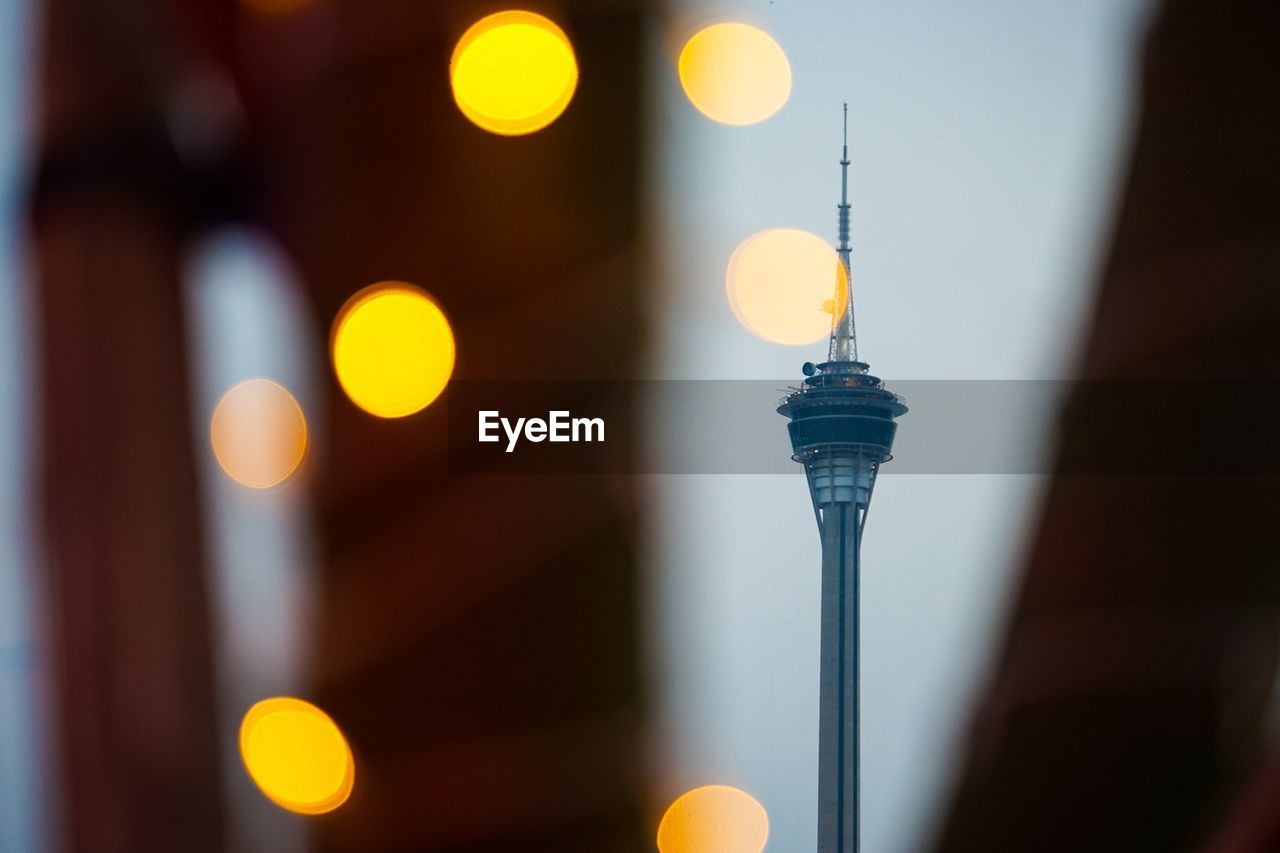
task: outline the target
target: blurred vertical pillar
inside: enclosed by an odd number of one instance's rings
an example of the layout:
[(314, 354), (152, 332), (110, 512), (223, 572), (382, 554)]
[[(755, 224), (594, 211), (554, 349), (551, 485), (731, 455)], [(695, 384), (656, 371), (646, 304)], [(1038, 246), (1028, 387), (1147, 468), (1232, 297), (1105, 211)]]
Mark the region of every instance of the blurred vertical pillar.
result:
[[(332, 381), (327, 427), (313, 466), (323, 552), (315, 698), (345, 729), (356, 751), (358, 781), (351, 801), (316, 823), (316, 843), (324, 851), (489, 851), (621, 853), (652, 849), (643, 811), (635, 524), (631, 482), (598, 476), (469, 476), (450, 470), (445, 397), (416, 415), (397, 420), (378, 419), (357, 409)], [(408, 280), (433, 294), (450, 318), (459, 344), (454, 381), (500, 380), (534, 412), (544, 391), (519, 380), (608, 380), (634, 377), (640, 344), (641, 48), (646, 22), (637, 0), (577, 0), (528, 6), (560, 23), (573, 43), (580, 70), (578, 89), (566, 112), (547, 128), (523, 137), (498, 137), (471, 124), (453, 104), (448, 71), (453, 45), (471, 23), (501, 7), (485, 2), (314, 0), (284, 13), (250, 2), (245, 38), (250, 114), (260, 137), (263, 212), (296, 261), (326, 323), (359, 288), (384, 280)], [(626, 418), (630, 393), (619, 384), (617, 400), (584, 399), (581, 406)]]
[[(1083, 365), (1086, 383), (1064, 413), (1060, 456), (1000, 660), (978, 710), (966, 765), (936, 848), (942, 851), (1075, 851), (1190, 850), (1199, 846), (1260, 757), (1276, 667), (1280, 620), (1280, 541), (1273, 535), (1280, 506), (1273, 473), (1211, 477), (1178, 473), (1202, 459), (1272, 460), (1278, 436), (1262, 447), (1233, 442), (1232, 422), (1269, 403), (1247, 392), (1275, 385), (1239, 384), (1244, 396), (1233, 396), (1229, 379), (1276, 379), (1280, 358), (1280, 98), (1280, 8), (1270, 0), (1167, 0), (1158, 10), (1146, 45), (1138, 131)], [(1084, 475), (1099, 459), (1141, 456), (1162, 466), (1150, 475)], [(1168, 380), (1194, 380), (1174, 394)], [(1230, 414), (1210, 399), (1230, 400)]]
[(41, 11), (43, 58), (39, 80), (39, 170), (33, 189), (33, 243), (41, 317), (43, 500), (60, 745), (62, 794), (60, 835), (70, 851), (221, 851), (222, 835), (203, 553), (197, 523), (179, 275), (180, 251), (186, 226), (182, 192), (187, 185), (164, 124), (175, 49), (154, 3), (46, 0)]

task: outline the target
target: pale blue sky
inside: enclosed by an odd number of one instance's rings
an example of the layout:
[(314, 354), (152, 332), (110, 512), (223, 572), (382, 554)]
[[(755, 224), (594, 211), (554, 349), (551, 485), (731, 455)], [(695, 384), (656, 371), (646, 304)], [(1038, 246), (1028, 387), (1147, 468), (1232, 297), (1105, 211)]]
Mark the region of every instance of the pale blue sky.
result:
[[(655, 94), (655, 231), (662, 253), (653, 269), (656, 374), (668, 377), (792, 379), (804, 360), (821, 360), (825, 346), (790, 348), (763, 342), (738, 326), (724, 296), (724, 265), (739, 240), (765, 227), (799, 227), (834, 241), (842, 99), (850, 102), (853, 287), (861, 355), (886, 379), (1035, 378), (1064, 375), (1088, 300), (1126, 137), (1135, 48), (1148, 5), (1144, 0), (1074, 0), (1063, 2), (913, 0), (673, 3), (678, 19), (654, 49), (665, 60), (694, 26), (719, 19), (741, 19), (771, 31), (790, 56), (795, 81), (791, 101), (770, 121), (744, 129), (712, 124), (689, 107), (669, 69)], [(771, 851), (813, 850), (816, 830), (819, 541), (799, 466), (794, 477), (671, 477), (653, 481), (653, 636), (663, 748), (660, 798), (706, 782), (740, 785), (762, 800), (772, 818)], [(864, 544), (863, 626), (864, 850), (885, 853), (915, 849), (926, 835), (949, 774), (974, 686), (994, 640), (1008, 580), (1041, 484), (1034, 476), (894, 476), (891, 462), (878, 485)], [(781, 418), (776, 453), (790, 454)]]
[(29, 462), (27, 417), (32, 408), (26, 361), (28, 295), (22, 285), (19, 272), (18, 224), (22, 149), (26, 131), (25, 91), (26, 27), (25, 0), (0, 1), (0, 850), (28, 850), (39, 820), (37, 788), (32, 782), (38, 754), (35, 748), (38, 713), (33, 694), (39, 653), (31, 639), (35, 624), (29, 613), (27, 523), (32, 514), (25, 488)]

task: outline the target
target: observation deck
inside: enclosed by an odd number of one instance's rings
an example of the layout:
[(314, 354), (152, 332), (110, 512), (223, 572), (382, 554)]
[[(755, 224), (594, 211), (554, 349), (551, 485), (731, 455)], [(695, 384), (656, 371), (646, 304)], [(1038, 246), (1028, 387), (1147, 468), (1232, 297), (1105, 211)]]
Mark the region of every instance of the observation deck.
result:
[(816, 365), (806, 362), (804, 386), (794, 390), (782, 399), (777, 411), (791, 420), (788, 426), (795, 461), (805, 463), (827, 451), (867, 458), (876, 464), (890, 460), (897, 425), (894, 420), (909, 411), (902, 398), (887, 389), (879, 378), (869, 374), (867, 364), (859, 361), (831, 361)]

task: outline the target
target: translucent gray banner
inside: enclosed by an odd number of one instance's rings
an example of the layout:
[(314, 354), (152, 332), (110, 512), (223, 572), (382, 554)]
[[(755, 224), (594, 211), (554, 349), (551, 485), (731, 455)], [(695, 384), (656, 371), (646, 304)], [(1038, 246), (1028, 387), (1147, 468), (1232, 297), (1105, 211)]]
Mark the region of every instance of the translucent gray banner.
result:
[[(1271, 406), (1244, 406), (1244, 402), (1276, 399), (1280, 382), (1149, 381), (1082, 382), (1035, 380), (887, 380), (886, 387), (901, 396), (910, 410), (899, 419), (892, 460), (883, 465), (882, 474), (1043, 474), (1055, 471), (1080, 474), (1257, 475), (1280, 473), (1280, 437)], [(775, 409), (797, 381), (689, 381), (454, 382), (447, 393), (450, 470), (455, 472), (567, 474), (788, 474), (801, 470), (792, 459), (786, 420)]]

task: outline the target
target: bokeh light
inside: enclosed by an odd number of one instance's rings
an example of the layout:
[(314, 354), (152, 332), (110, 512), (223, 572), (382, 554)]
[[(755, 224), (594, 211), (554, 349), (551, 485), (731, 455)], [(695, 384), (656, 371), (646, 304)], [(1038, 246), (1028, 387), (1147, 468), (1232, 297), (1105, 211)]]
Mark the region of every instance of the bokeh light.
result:
[(222, 470), (237, 483), (255, 489), (266, 489), (280, 484), (292, 475), (304, 458), (308, 443), (307, 425), (302, 409), (287, 389), (270, 379), (252, 378), (238, 383), (226, 392), (218, 402), (211, 417), (210, 438), (213, 453)]
[(679, 78), (687, 97), (699, 111), (718, 122), (738, 126), (758, 123), (775, 114), (788, 101), (792, 83), (791, 68), (784, 50), (767, 32), (743, 23), (727, 22), (705, 27), (690, 37), (681, 50), (678, 62)]
[(758, 232), (742, 242), (731, 256), (726, 273), (727, 294), (732, 311), (741, 324), (755, 335), (771, 342), (789, 345), (808, 345), (830, 335), (833, 316), (843, 313), (849, 294), (848, 282), (836, 251), (815, 234), (800, 230), (779, 228)]
[(532, 12), (512, 10), (486, 16), (471, 26), (458, 41), (451, 58), (450, 75), (454, 99), (465, 116), (479, 127), (500, 135), (520, 135), (535, 132), (549, 125), (566, 109), (574, 94), (578, 80), (578, 66), (571, 42), (560, 27), (547, 18)]
[(761, 853), (767, 843), (769, 832), (768, 816), (763, 806), (746, 792), (729, 786), (712, 785), (694, 789), (683, 794), (673, 802), (664, 815), (658, 829), (657, 844), (660, 853)]
[(374, 415), (386, 418), (404, 417), (421, 410), (439, 396), (451, 377), (455, 360), (455, 341), (449, 322), (435, 302), (420, 290), (404, 283), (386, 282), (368, 287), (353, 296), (341, 309), (334, 323), (331, 345), (331, 356), (336, 376), (345, 393), (357, 406)]
[(320, 814), (337, 808), (350, 796), (354, 783), (354, 759), (345, 737), (330, 717), (311, 703), (291, 697), (276, 697), (263, 700), (252, 706), (243, 718), (239, 736), (241, 756), (248, 774), (267, 797), (282, 808), (302, 814)]

